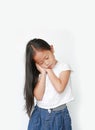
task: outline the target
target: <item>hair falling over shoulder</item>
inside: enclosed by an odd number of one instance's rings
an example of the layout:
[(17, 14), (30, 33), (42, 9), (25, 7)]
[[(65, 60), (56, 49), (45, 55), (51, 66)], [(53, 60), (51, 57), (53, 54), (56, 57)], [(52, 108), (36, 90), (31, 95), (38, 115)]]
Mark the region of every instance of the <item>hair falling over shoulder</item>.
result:
[(36, 67), (33, 58), (32, 60), (33, 54), (34, 53), (32, 48), (29, 42), (26, 47), (26, 59), (25, 63), (26, 61), (25, 66), (25, 81), (24, 92), (25, 104), (25, 108), (28, 115), (30, 118), (30, 115), (32, 108), (34, 104), (34, 98), (33, 91), (38, 78), (39, 72)]
[(36, 39), (36, 38), (34, 39), (29, 41), (27, 45), (26, 45), (25, 60), (25, 79), (24, 92), (25, 106), (26, 112), (30, 118), (32, 108), (34, 104), (34, 96), (33, 92), (36, 84), (38, 80), (39, 73), (40, 73), (37, 69), (35, 63), (33, 59), (33, 57), (35, 54), (35, 49), (40, 50), (45, 50), (43, 49), (48, 50), (50, 50), (50, 45), (45, 41), (41, 39)]

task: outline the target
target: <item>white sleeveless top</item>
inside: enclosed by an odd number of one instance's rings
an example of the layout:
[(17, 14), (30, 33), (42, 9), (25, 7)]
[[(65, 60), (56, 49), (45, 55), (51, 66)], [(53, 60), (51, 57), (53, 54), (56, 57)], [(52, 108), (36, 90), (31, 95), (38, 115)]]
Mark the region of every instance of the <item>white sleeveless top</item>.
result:
[[(54, 108), (63, 104), (65, 104), (69, 102), (74, 99), (72, 93), (71, 85), (70, 81), (70, 77), (66, 87), (62, 93), (59, 93), (57, 92), (49, 79), (48, 75), (46, 75), (46, 86), (44, 95), (42, 99), (43, 100), (37, 101), (36, 102), (36, 103), (39, 107), (47, 109), (52, 108)], [(54, 67), (53, 70), (57, 77), (58, 76), (59, 78), (59, 74), (63, 71), (67, 70), (71, 70), (69, 66), (67, 64), (58, 62), (57, 63)]]

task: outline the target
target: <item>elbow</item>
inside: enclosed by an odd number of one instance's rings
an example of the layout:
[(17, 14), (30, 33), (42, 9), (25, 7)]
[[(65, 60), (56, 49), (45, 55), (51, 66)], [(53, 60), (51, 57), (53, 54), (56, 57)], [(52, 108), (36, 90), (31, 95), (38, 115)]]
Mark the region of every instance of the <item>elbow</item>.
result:
[(57, 91), (59, 94), (63, 92), (65, 90), (61, 89), (58, 89)]
[(65, 86), (63, 87), (64, 86), (59, 86), (61, 87), (57, 88), (57, 91), (59, 94), (63, 92), (65, 88)]
[(43, 95), (35, 91), (34, 90), (34, 95), (37, 101), (41, 101), (43, 99)]
[(36, 94), (34, 95), (37, 101), (41, 101), (43, 98), (43, 96), (37, 95)]
[(42, 97), (36, 97), (37, 101), (41, 101), (42, 99)]

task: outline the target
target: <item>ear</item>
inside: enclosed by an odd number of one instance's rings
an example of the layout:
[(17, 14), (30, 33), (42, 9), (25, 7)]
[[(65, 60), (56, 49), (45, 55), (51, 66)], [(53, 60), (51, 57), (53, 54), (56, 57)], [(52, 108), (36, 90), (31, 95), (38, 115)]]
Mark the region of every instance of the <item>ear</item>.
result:
[(51, 52), (54, 53), (54, 48), (52, 44), (51, 46), (50, 44)]

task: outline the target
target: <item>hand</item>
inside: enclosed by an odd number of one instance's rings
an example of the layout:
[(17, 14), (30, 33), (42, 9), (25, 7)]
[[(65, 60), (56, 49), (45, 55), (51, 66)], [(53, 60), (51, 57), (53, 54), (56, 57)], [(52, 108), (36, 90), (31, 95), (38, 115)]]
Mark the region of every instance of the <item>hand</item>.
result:
[(40, 65), (36, 63), (36, 66), (40, 73), (46, 73), (46, 70), (40, 66)]
[(46, 70), (45, 68), (46, 73), (49, 74), (47, 73), (52, 72), (52, 69), (47, 68)]

